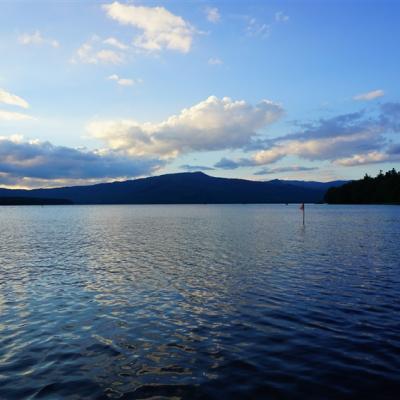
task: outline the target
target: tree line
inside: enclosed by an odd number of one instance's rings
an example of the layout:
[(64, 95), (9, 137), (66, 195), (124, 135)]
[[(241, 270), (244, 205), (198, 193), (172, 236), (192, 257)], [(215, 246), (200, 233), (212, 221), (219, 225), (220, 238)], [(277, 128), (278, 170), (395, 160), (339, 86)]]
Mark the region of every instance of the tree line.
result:
[(331, 204), (379, 204), (383, 203), (390, 204), (400, 204), (400, 170), (398, 173), (394, 168), (383, 174), (382, 169), (376, 177), (372, 177), (366, 174), (363, 179), (347, 183), (342, 186), (329, 188), (325, 195), (324, 201)]

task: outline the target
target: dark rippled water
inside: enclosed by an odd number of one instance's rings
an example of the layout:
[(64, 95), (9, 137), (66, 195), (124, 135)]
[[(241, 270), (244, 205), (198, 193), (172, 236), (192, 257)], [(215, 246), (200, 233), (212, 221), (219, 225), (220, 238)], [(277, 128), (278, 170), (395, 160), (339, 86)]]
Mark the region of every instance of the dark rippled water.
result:
[(265, 205), (223, 205), (219, 206), (72, 206), (0, 208), (1, 233), (0, 250), (0, 399), (143, 399), (147, 398), (274, 399), (331, 399), (356, 398), (397, 399), (400, 394), (400, 206), (307, 206), (307, 227), (301, 227), (301, 213), (296, 206)]

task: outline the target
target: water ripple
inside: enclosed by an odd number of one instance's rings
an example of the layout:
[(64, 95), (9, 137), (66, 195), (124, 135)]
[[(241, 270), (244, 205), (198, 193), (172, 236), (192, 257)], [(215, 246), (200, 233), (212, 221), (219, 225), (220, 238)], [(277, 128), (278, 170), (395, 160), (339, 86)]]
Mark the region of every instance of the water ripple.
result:
[(396, 399), (400, 389), (400, 246), (400, 207), (308, 206), (306, 229), (301, 227), (299, 210), (294, 206), (147, 206), (1, 207), (2, 235), (0, 248), (0, 399), (168, 399), (235, 398), (310, 399), (365, 398)]

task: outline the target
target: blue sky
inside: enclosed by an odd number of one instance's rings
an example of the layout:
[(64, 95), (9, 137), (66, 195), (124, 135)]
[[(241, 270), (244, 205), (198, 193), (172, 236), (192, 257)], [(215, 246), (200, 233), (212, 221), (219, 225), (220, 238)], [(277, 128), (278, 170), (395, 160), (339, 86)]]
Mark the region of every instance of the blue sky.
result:
[(138, 0), (126, 2), (74, 1), (5, 1), (0, 3), (0, 186), (21, 187), (55, 186), (107, 181), (189, 170), (202, 170), (212, 175), (262, 180), (279, 178), (315, 180), (352, 179), (400, 165), (400, 81), (398, 77), (400, 58), (398, 50), (400, 3), (395, 1), (177, 1)]

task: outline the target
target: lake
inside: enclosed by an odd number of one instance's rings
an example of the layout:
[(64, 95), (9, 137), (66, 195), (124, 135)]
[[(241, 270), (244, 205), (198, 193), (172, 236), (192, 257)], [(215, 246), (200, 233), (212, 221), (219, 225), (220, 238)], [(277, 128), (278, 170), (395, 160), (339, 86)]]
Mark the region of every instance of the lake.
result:
[(221, 399), (322, 399), (364, 398), (396, 399), (400, 392), (400, 206), (346, 206), (306, 205), (306, 227), (302, 226), (298, 205), (223, 205), (109, 206), (0, 207), (1, 234), (0, 249), (0, 399), (144, 399), (148, 398)]

